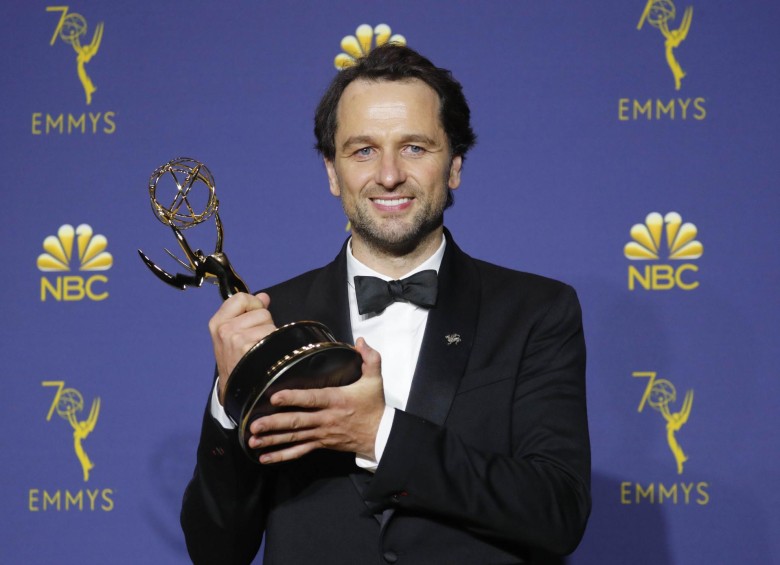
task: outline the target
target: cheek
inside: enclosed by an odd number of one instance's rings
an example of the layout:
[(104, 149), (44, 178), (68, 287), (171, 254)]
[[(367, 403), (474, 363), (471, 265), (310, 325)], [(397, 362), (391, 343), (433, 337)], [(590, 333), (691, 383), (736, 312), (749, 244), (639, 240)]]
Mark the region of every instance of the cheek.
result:
[(365, 187), (370, 186), (374, 178), (372, 172), (366, 167), (354, 167), (344, 171), (340, 178), (340, 185), (342, 196), (357, 196)]
[(428, 190), (429, 193), (437, 197), (445, 198), (449, 190), (451, 174), (449, 168), (443, 168), (439, 163), (437, 167), (432, 167), (427, 171), (426, 175)]

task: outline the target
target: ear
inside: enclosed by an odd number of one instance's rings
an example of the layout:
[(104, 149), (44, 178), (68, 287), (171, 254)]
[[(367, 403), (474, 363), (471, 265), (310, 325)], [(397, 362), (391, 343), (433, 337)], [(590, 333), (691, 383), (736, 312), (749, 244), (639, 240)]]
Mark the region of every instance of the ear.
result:
[(340, 197), (340, 192), (338, 178), (333, 161), (326, 158), (325, 157), (324, 162), (327, 173), (330, 191), (333, 196)]
[(452, 158), (450, 168), (448, 180), (448, 187), (453, 190), (458, 188), (460, 184), (461, 177), (462, 163), (462, 156), (458, 155)]

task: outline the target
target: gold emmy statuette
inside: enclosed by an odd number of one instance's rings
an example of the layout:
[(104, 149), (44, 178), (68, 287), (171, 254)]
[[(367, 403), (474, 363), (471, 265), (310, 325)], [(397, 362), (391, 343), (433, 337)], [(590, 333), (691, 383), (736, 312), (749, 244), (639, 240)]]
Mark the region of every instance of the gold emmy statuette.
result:
[[(252, 347), (237, 364), (228, 378), (223, 401), (224, 408), (239, 428), (239, 441), (246, 454), (257, 463), (261, 450), (249, 449), (250, 423), (256, 419), (277, 411), (268, 401), (275, 392), (285, 389), (305, 389), (341, 386), (355, 382), (361, 375), (362, 358), (353, 346), (337, 341), (325, 325), (314, 321), (300, 321), (280, 327)], [(189, 286), (199, 287), (205, 282), (217, 284), (224, 300), (238, 292), (249, 292), (248, 288), (234, 270), (222, 248), (223, 231), (218, 212), (219, 203), (216, 196), (214, 178), (205, 165), (193, 159), (182, 157), (172, 160), (154, 171), (150, 178), (148, 187), (151, 204), (157, 218), (171, 229), (187, 260), (181, 260), (165, 248), (167, 253), (188, 270), (188, 274), (170, 274), (155, 264), (139, 249), (139, 254), (146, 265), (160, 280), (182, 290)], [(181, 232), (214, 217), (217, 236), (214, 252), (206, 256), (200, 249), (192, 250)], [(170, 188), (172, 203), (168, 206), (161, 204), (159, 190)]]

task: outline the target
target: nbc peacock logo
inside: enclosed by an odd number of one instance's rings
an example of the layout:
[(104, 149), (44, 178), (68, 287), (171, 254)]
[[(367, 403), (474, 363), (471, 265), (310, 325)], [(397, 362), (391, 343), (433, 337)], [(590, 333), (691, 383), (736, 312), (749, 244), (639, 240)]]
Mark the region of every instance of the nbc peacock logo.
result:
[[(631, 241), (624, 246), (624, 256), (632, 261), (687, 261), (699, 259), (703, 253), (703, 244), (697, 240), (698, 228), (692, 223), (683, 221), (681, 215), (676, 212), (670, 212), (663, 216), (657, 212), (652, 212), (646, 216), (644, 223), (635, 224), (630, 231)], [(643, 271), (630, 264), (628, 268), (628, 288), (633, 291), (638, 286), (646, 290), (666, 290), (677, 288), (684, 290), (693, 290), (699, 286), (699, 282), (692, 279), (690, 274), (698, 271), (698, 265), (688, 262), (677, 265), (660, 263), (645, 264)]]
[(393, 43), (401, 45), (406, 45), (406, 41), (405, 37), (399, 34), (393, 34), (389, 25), (382, 23), (374, 27), (367, 24), (363, 24), (358, 27), (354, 35), (348, 35), (342, 38), (341, 43), (341, 48), (343, 52), (338, 54), (334, 60), (334, 64), (337, 70), (342, 70), (345, 68), (355, 65), (358, 59), (368, 54), (374, 47), (378, 47), (389, 43)]
[(43, 303), (50, 297), (57, 301), (79, 301), (87, 298), (94, 301), (103, 301), (109, 296), (107, 291), (97, 291), (96, 284), (105, 285), (109, 280), (104, 274), (86, 274), (93, 272), (105, 272), (113, 266), (113, 256), (106, 250), (108, 245), (107, 237), (95, 233), (89, 224), (81, 224), (75, 228), (69, 224), (64, 224), (58, 230), (56, 235), (47, 236), (43, 242), (44, 252), (37, 258), (37, 266), (40, 271), (47, 273), (64, 273), (72, 271), (72, 263), (77, 262), (77, 270), (85, 274), (54, 275), (53, 280), (45, 276), (41, 277), (40, 296)]

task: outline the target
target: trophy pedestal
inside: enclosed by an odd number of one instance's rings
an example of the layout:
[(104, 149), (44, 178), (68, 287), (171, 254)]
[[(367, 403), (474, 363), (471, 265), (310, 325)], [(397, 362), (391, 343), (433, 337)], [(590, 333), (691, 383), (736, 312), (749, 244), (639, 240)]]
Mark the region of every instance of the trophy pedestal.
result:
[(362, 358), (354, 347), (336, 341), (326, 326), (318, 322), (304, 321), (289, 324), (277, 329), (252, 347), (238, 363), (229, 377), (226, 388), (224, 405), (227, 413), (237, 424), (240, 445), (247, 455), (257, 463), (262, 450), (249, 449), (248, 441), (251, 436), (250, 425), (256, 419), (283, 410), (270, 404), (270, 397), (276, 392), (286, 389), (308, 389), (341, 386), (353, 383), (361, 376)]

